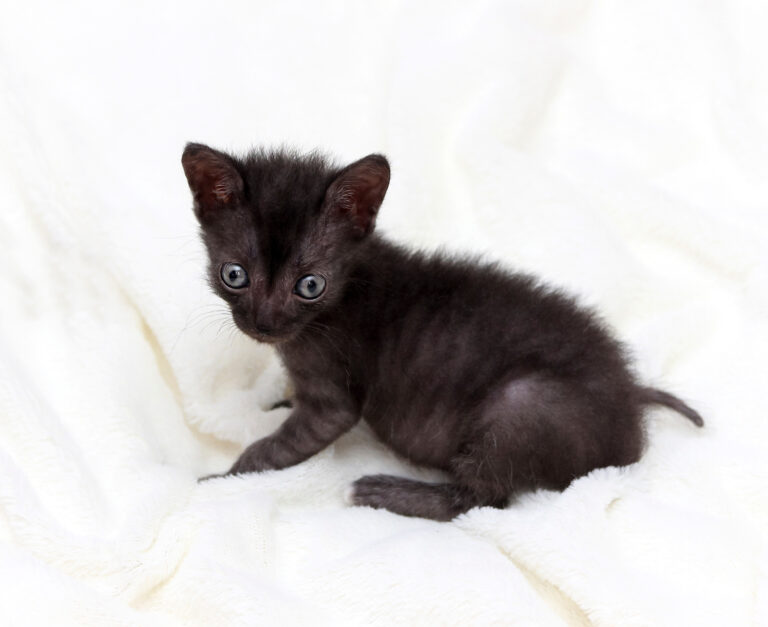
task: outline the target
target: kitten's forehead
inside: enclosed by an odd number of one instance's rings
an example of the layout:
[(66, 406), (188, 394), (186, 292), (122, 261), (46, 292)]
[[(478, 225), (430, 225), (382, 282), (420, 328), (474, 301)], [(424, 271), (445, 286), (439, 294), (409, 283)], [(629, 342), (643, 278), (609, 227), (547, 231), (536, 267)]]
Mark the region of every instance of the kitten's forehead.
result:
[(252, 216), (258, 255), (271, 280), (275, 278), (281, 268), (299, 255), (302, 243), (316, 224), (327, 188), (338, 170), (318, 154), (300, 155), (285, 151), (252, 153), (243, 163), (243, 176), (246, 186), (247, 209)]

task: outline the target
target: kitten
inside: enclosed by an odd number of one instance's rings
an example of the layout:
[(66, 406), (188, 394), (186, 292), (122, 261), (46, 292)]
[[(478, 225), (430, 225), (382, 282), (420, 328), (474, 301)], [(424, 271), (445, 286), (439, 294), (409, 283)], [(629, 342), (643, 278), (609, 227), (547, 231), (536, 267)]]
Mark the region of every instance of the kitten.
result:
[(377, 213), (389, 186), (390, 170), (386, 159), (376, 153), (340, 169), (316, 154), (300, 155), (285, 151), (255, 151), (240, 159), (199, 144), (188, 144), (181, 160), (194, 200), (194, 208), (210, 258), (209, 277), (213, 290), (229, 304), (235, 324), (250, 337), (276, 346), (295, 387), (292, 413), (275, 433), (249, 446), (226, 475), (277, 469), (297, 464), (325, 448), (363, 418), (386, 444), (411, 461), (447, 471), (452, 481), (436, 484), (383, 475), (361, 477), (352, 485), (352, 502), (402, 514), (446, 521), (475, 506), (504, 507), (513, 495), (540, 487), (561, 490), (593, 468), (636, 463), (644, 448), (643, 408), (651, 403), (672, 408), (702, 427), (701, 416), (673, 395), (637, 384), (623, 349), (594, 314), (528, 276), (506, 272), (493, 264), (410, 251), (373, 234)]

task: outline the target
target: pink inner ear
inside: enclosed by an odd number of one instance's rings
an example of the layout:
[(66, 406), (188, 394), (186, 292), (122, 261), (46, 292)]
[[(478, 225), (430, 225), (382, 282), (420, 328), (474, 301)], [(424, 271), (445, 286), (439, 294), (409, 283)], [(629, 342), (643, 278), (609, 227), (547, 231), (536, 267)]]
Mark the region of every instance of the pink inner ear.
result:
[(243, 182), (238, 172), (225, 155), (204, 146), (196, 145), (189, 145), (182, 156), (182, 162), (190, 188), (194, 195), (199, 215), (209, 211), (220, 205), (228, 203), (243, 190)]
[(223, 178), (219, 178), (216, 182), (213, 188), (213, 191), (216, 197), (223, 202), (228, 203), (234, 191), (233, 187), (230, 181), (228, 181)]
[(348, 217), (359, 234), (365, 236), (373, 230), (377, 213), (386, 193), (389, 182), (389, 167), (385, 158), (378, 155), (370, 155), (345, 168), (331, 185), (327, 194), (327, 202), (333, 206), (339, 213)]

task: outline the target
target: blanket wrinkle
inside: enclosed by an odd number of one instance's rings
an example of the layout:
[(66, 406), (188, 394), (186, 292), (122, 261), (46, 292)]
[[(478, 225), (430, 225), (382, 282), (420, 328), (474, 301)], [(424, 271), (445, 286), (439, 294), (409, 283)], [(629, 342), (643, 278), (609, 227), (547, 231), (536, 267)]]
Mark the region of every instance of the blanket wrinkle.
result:
[(583, 627), (591, 627), (592, 623), (586, 610), (578, 605), (576, 601), (565, 593), (560, 587), (526, 567), (521, 563), (510, 558), (511, 560), (541, 597), (556, 608), (559, 616), (566, 620), (568, 624)]
[[(592, 623), (586, 611), (571, 597), (565, 592), (552, 580), (536, 572), (535, 565), (528, 563), (497, 543), (490, 537), (469, 526), (462, 526), (462, 530), (469, 535), (482, 540), (491, 546), (507, 560), (523, 575), (537, 595), (555, 609), (557, 616), (564, 620), (566, 624), (582, 627), (591, 627)], [(620, 498), (616, 497), (609, 504), (606, 509)]]

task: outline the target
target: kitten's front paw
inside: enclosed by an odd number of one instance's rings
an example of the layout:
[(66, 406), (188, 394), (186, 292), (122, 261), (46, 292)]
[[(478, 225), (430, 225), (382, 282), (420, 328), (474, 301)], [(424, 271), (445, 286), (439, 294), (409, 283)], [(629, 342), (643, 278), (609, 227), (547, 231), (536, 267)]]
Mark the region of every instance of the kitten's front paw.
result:
[(268, 455), (268, 450), (261, 440), (248, 447), (241, 455), (225, 475), (239, 475), (254, 472), (260, 472), (277, 468), (271, 462)]

